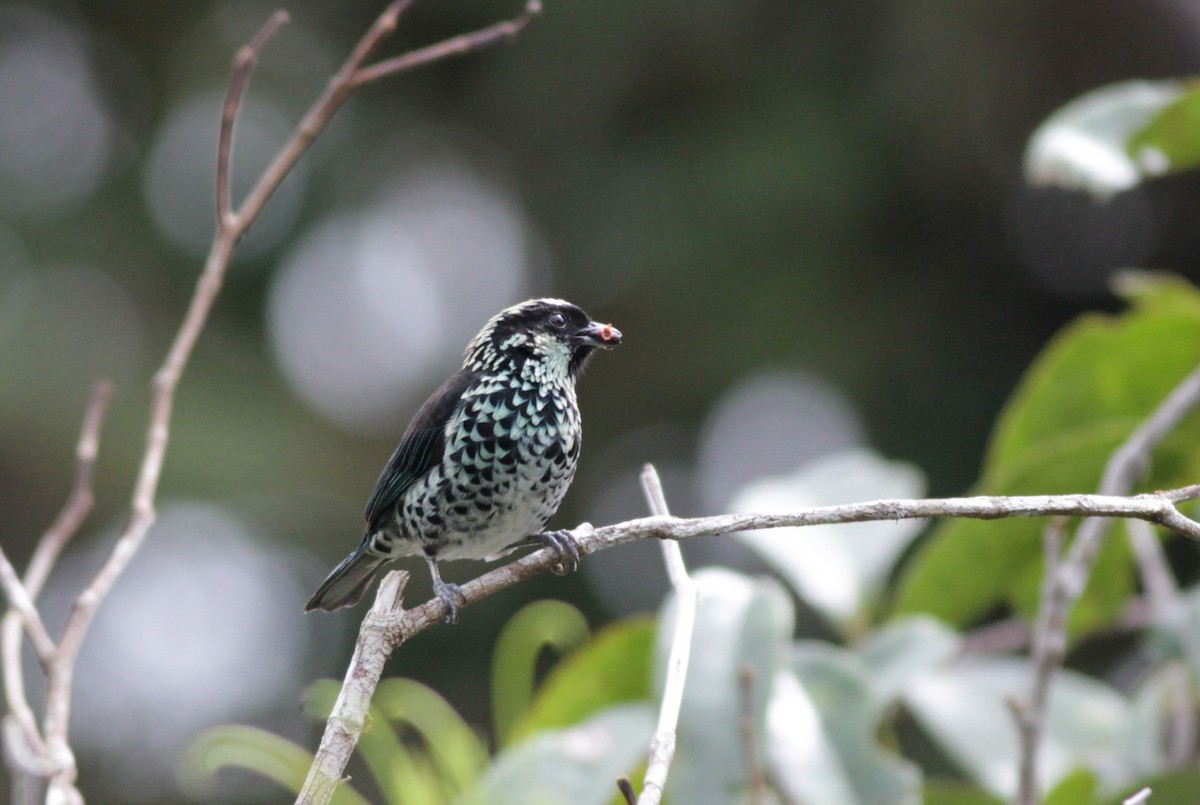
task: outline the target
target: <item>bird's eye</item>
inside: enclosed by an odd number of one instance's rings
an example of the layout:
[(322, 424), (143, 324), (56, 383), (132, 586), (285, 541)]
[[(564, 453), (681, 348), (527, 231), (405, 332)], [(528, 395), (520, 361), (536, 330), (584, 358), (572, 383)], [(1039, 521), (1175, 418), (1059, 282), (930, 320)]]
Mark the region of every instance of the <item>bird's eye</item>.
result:
[(566, 317), (561, 313), (554, 313), (549, 317), (548, 321), (553, 327), (558, 328), (566, 327)]

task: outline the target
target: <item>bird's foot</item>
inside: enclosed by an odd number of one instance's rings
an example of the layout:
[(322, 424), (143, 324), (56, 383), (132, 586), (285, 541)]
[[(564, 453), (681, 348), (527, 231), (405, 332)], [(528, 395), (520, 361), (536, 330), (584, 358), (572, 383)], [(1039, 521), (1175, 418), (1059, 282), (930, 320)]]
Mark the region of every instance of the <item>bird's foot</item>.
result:
[(444, 582), (439, 579), (435, 579), (434, 586), (434, 593), (447, 605), (446, 623), (453, 624), (457, 623), (458, 611), (459, 607), (466, 604), (466, 598), (463, 589), (457, 584)]
[(578, 543), (570, 530), (562, 530), (543, 533), (538, 537), (544, 546), (557, 552), (559, 560), (550, 570), (557, 575), (565, 575), (578, 569), (581, 557)]

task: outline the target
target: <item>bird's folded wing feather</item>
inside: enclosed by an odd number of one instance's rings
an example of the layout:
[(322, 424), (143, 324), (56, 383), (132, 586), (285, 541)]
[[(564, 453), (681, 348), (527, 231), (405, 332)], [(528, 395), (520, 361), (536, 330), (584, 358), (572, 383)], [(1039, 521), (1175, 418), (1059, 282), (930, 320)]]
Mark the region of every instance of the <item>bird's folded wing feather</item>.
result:
[(365, 515), (370, 532), (377, 530), (392, 508), (415, 482), (442, 460), (445, 443), (445, 427), (461, 402), (463, 392), (476, 378), (476, 373), (462, 368), (450, 378), (425, 402), (412, 421), (380, 477), (365, 510)]

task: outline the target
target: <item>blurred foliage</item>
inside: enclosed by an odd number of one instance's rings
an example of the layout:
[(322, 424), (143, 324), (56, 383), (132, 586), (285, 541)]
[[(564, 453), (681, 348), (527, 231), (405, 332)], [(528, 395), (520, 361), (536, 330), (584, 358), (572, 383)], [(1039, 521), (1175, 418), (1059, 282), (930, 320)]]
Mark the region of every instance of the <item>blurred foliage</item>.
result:
[(1200, 165), (1200, 81), (1171, 79), (1156, 81), (1127, 81), (1093, 90), (1056, 111), (1035, 132), (1026, 151), (1025, 172), (1031, 183), (1087, 190), (1104, 201), (1149, 179), (1193, 170)]
[[(404, 678), (384, 679), (377, 688), (358, 748), (382, 800), (393, 805), (433, 805), (456, 802), (596, 802), (601, 805), (616, 796), (615, 777), (634, 773), (649, 736), (647, 721), (652, 628), (640, 621), (611, 626), (590, 638), (552, 671), (534, 697), (514, 689), (524, 682), (510, 677), (498, 678), (493, 693), (495, 712), (506, 711), (512, 730), (489, 768), (487, 745), (434, 689)], [(253, 728), (226, 725), (204, 732), (189, 748), (180, 769), (185, 789), (200, 796), (218, 771), (234, 767), (259, 773), (295, 794), (300, 791), (312, 754), (294, 743)], [(528, 605), (513, 616), (496, 645), (496, 666), (506, 658), (525, 668), (566, 624), (574, 645), (588, 634), (577, 630), (583, 615), (562, 602), (544, 601)], [(314, 719), (323, 720), (330, 714), (340, 686), (332, 680), (323, 680), (309, 689), (307, 710)], [(367, 801), (347, 785), (340, 785), (335, 804)], [(574, 764), (579, 772), (559, 778), (530, 769), (548, 764), (562, 772)], [(613, 755), (617, 744), (628, 761), (617, 766), (596, 762)], [(599, 730), (613, 731), (602, 741)]]
[[(1081, 317), (1055, 337), (1027, 373), (999, 420), (986, 456), (983, 475), (974, 493), (990, 495), (1051, 494), (1096, 489), (1108, 457), (1124, 440), (1200, 362), (1200, 292), (1176, 279), (1141, 277), (1124, 283), (1132, 308), (1119, 316), (1089, 315)], [(1043, 559), (1042, 534), (1047, 524), (1034, 520), (1016, 518), (994, 522), (957, 520), (941, 523), (904, 570), (897, 597), (898, 612), (929, 612), (961, 628), (1005, 604), (1029, 617), (1036, 611)], [(1134, 586), (1134, 569), (1125, 540), (1109, 539), (1090, 576), (1088, 587), (1072, 616), (1072, 627), (1078, 633), (1109, 623), (1121, 613)], [(1194, 482), (1200, 469), (1200, 417), (1190, 415), (1158, 448), (1150, 471), (1139, 490), (1176, 488)]]

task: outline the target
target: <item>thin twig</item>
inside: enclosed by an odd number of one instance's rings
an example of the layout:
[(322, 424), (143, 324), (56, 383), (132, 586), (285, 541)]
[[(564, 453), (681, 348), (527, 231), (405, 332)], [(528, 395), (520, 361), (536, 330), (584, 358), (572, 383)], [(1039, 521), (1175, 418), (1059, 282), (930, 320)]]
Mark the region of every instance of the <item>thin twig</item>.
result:
[(43, 666), (47, 665), (52, 661), (56, 648), (29, 594), (7, 556), (0, 546), (0, 590), (3, 590), (11, 608), (16, 612)]
[[(675, 595), (676, 612), (657, 727), (651, 742), (646, 773), (638, 805), (656, 805), (661, 801), (670, 765), (675, 751), (676, 733), (686, 680), (695, 621), (699, 589), (689, 575), (678, 542), (665, 540), (661, 544), (664, 561)], [(652, 464), (645, 464), (641, 476), (642, 487), (652, 514), (659, 517), (670, 516), (658, 474)]]
[(88, 403), (75, 454), (75, 474), (73, 487), (60, 514), (38, 542), (23, 579), (24, 583), (32, 598), (37, 599), (59, 555), (78, 529), (94, 504), (93, 478), (101, 431), (113, 391), (111, 384), (101, 380), (94, 387)]
[(241, 100), (248, 85), (250, 76), (256, 66), (258, 55), (267, 42), (281, 26), (291, 19), (285, 10), (277, 10), (249, 43), (239, 49), (235, 57), (226, 97), (223, 107), (218, 144), (216, 183), (217, 218), (219, 227), (231, 227), (235, 224), (230, 183), (233, 129), (240, 109)]
[[(79, 796), (73, 787), (77, 772), (68, 741), (68, 732), (74, 669), (79, 650), (97, 609), (138, 550), (156, 517), (154, 504), (168, 441), (175, 391), (221, 287), (233, 249), (244, 227), (231, 227), (226, 216), (219, 220), (209, 254), (182, 324), (161, 367), (155, 375), (152, 407), (145, 448), (133, 494), (131, 518), (103, 565), (74, 603), (68, 616), (54, 661), (49, 668), (43, 733), (49, 754), (61, 763), (61, 769), (50, 781), (52, 796), (56, 791), (67, 801)], [(261, 47), (284, 20), (276, 13), (240, 55), (233, 83), (244, 86), (257, 55), (246, 51), (253, 47)], [(228, 176), (228, 147), (218, 157), (226, 161), (218, 166), (218, 176)], [(229, 119), (230, 132), (234, 121)], [(219, 198), (218, 209), (224, 204)]]
[(1160, 540), (1150, 525), (1144, 521), (1130, 520), (1125, 525), (1142, 584), (1155, 615), (1161, 618), (1169, 618), (1182, 603), (1179, 589), (1171, 570)]
[[(74, 785), (76, 770), (67, 739), (72, 681), (76, 657), (97, 608), (139, 548), (155, 518), (155, 500), (167, 444), (175, 390), (222, 285), (233, 249), (292, 167), (358, 84), (358, 71), (386, 36), (395, 30), (399, 16), (412, 0), (395, 0), (380, 15), (302, 119), (293, 134), (235, 212), (230, 192), (230, 169), (233, 132), (245, 89), (262, 48), (288, 17), (278, 11), (236, 56), (219, 131), (217, 172), (217, 225), (210, 251), (185, 317), (165, 360), (154, 379), (154, 394), (145, 450), (133, 494), (132, 515), (108, 559), (72, 607), (60, 643), (48, 670), (47, 703), (43, 733), (46, 751), (60, 768), (51, 780), (51, 789), (69, 802), (79, 797)], [(481, 34), (455, 38), (411, 60), (411, 66), (463, 53), (505, 38), (489, 28)], [(408, 68), (394, 63), (385, 73), (392, 74)]]
[(1152, 790), (1148, 787), (1144, 787), (1134, 794), (1124, 800), (1122, 805), (1143, 805), (1150, 800)]
[[(1015, 699), (1010, 702), (1017, 724), (1021, 757), (1034, 756), (1044, 727), (1045, 707), (1040, 705), (1048, 696), (1048, 688), (1053, 676), (1034, 677), (1042, 686), (1035, 685), (1027, 699)], [(1066, 617), (1066, 611), (1043, 606), (1039, 611), (1033, 632), (1031, 653), (1034, 663), (1046, 662), (1045, 657), (1065, 654), (1065, 630), (1048, 620), (1055, 617)], [(1066, 535), (1066, 520), (1057, 517), (1043, 532), (1044, 572), (1040, 594), (1042, 600), (1047, 600), (1051, 595), (1063, 558), (1063, 546)], [(1026, 802), (1026, 798), (1036, 801), (1037, 787), (1036, 764), (1031, 762), (1019, 765), (1018, 794), (1019, 801)]]
[[(1123, 497), (1084, 494), (1004, 497), (988, 496), (935, 499), (890, 499), (812, 508), (784, 514), (744, 513), (695, 518), (652, 516), (596, 528), (586, 523), (572, 531), (582, 556), (643, 539), (682, 540), (737, 531), (895, 520), (942, 518), (960, 518), (990, 520), (1017, 517), (1041, 518), (1062, 516), (1071, 517), (1131, 518), (1162, 523), (1166, 511), (1176, 512), (1170, 499), (1174, 491)], [(462, 585), (465, 607), (550, 569), (559, 557), (555, 551), (547, 549), (535, 552), (493, 570)], [(439, 622), (447, 614), (445, 602), (436, 597), (419, 606), (404, 611), (410, 637)], [(1200, 539), (1200, 524), (1180, 515), (1189, 525), (1179, 524), (1179, 534)]]
[[(383, 11), (300, 122), (293, 134), (235, 212), (230, 187), (233, 133), (242, 99), (261, 50), (289, 16), (277, 11), (235, 58), (221, 121), (217, 153), (217, 226), (205, 265), (180, 328), (153, 382), (153, 398), (145, 448), (132, 497), (132, 515), (107, 559), (72, 607), (58, 645), (54, 647), (32, 604), (54, 560), (91, 503), (90, 473), (95, 454), (95, 437), (81, 441), (81, 454), (88, 445), (91, 459), (80, 461), (78, 475), (88, 482), (77, 485), (79, 506), (71, 506), (39, 545), (23, 588), (7, 559), (0, 559), (0, 585), (11, 595), (17, 620), (7, 619), (4, 633), (5, 681), (11, 710), (25, 740), (11, 750), (10, 756), (26, 750), (46, 760), (50, 773), (48, 800), (67, 803), (83, 802), (74, 785), (77, 773), (68, 738), (72, 683), (77, 655), (97, 609), (142, 544), (156, 516), (155, 500), (168, 441), (174, 394), (221, 287), (233, 250), (288, 172), (358, 84), (359, 71), (382, 40), (396, 28), (398, 18), (412, 0), (395, 0)], [(420, 51), (403, 63), (375, 66), (379, 77), (450, 56), (459, 55), (509, 37), (529, 21), (522, 17), (507, 34), (503, 24)], [(19, 627), (23, 622), (47, 670), (46, 711), (41, 735), (25, 699), (19, 661), (20, 650)], [(90, 409), (89, 422), (97, 422), (94, 429), (85, 426), (85, 433), (96, 433), (108, 391)]]
[(395, 30), (399, 17), (411, 4), (412, 0), (397, 0), (389, 4), (355, 46), (345, 62), (328, 82), (324, 90), (302, 118), (292, 136), (276, 156), (247, 196), (229, 224), (229, 228), (235, 241), (248, 229), (270, 197), (292, 168), (355, 88), (354, 76), (383, 40)]
[(247, 196), (236, 216), (234, 227), (239, 237), (303, 153), (353, 91), (363, 84), (381, 77), (394, 75), (434, 61), (468, 54), (484, 47), (506, 41), (528, 23), (534, 13), (529, 10), (515, 20), (501, 23), (471, 34), (456, 37), (369, 67), (362, 66), (383, 40), (395, 30), (399, 17), (411, 4), (412, 0), (396, 0), (378, 17), (339, 70), (329, 81), (325, 90), (305, 115), (291, 138), (264, 173), (259, 183)]
[[(1125, 525), (1154, 623), (1176, 632), (1181, 644), (1185, 644), (1188, 638), (1181, 616), (1184, 603), (1177, 583), (1171, 570), (1160, 540), (1150, 525), (1142, 521), (1130, 520)], [(1188, 673), (1182, 663), (1173, 663), (1164, 670), (1168, 692), (1168, 722), (1166, 755), (1169, 768), (1179, 768), (1189, 763), (1196, 750), (1197, 717), (1194, 707)]]
[[(911, 500), (892, 499), (814, 508), (788, 514), (730, 514), (699, 518), (652, 516), (596, 528), (585, 522), (572, 532), (582, 557), (637, 540), (653, 538), (674, 541), (737, 531), (874, 521), (952, 517), (989, 520), (1013, 517), (1079, 517), (1134, 518), (1164, 524), (1187, 536), (1200, 540), (1200, 525), (1179, 513), (1172, 503), (1200, 498), (1200, 486), (1128, 497), (1089, 495), (982, 497)], [(436, 597), (419, 606), (401, 611), (398, 607), (370, 629), (374, 639), (362, 648), (364, 654), (388, 656), (405, 641), (442, 622), (447, 613), (445, 602)], [(551, 569), (561, 560), (556, 551), (544, 548), (495, 569), (461, 586), (463, 597), (461, 609)], [(335, 743), (324, 739), (318, 757), (325, 779), (338, 780), (344, 771), (359, 737), (356, 732)], [(335, 729), (341, 731), (362, 721), (366, 713), (334, 712), (339, 721), (326, 723), (326, 737)], [(376, 678), (364, 693), (373, 693)]]
[[(1052, 574), (1047, 568), (1048, 583), (1043, 586), (1034, 638), (1033, 673), (1029, 696), (1019, 709), (1021, 717), (1034, 726), (1028, 740), (1021, 743), (1018, 793), (1015, 801), (1021, 805), (1034, 805), (1038, 801), (1037, 782), (1037, 758), (1051, 678), (1062, 664), (1065, 654), (1067, 624), (1070, 612), (1085, 588), (1090, 571), (1111, 523), (1104, 519), (1085, 519), (1080, 525), (1064, 559)], [(1098, 491), (1101, 496), (1126, 495), (1148, 468), (1153, 449), (1178, 423), (1200, 403), (1200, 367), (1179, 383), (1150, 416), (1139, 425), (1113, 454), (1106, 465)], [(1156, 520), (1149, 520), (1190, 536), (1190, 525), (1180, 529), (1182, 514), (1172, 507), (1172, 513)], [(1189, 494), (1182, 489), (1163, 496)]]
[[(21, 583), (31, 602), (36, 601), (57, 558), (83, 522), (94, 503), (93, 478), (101, 431), (112, 393), (111, 384), (103, 381), (96, 384), (90, 397), (75, 450), (74, 483), (63, 508), (38, 542)], [(4, 691), (9, 714), (4, 723), (4, 739), (7, 757), (14, 761), (13, 774), (14, 803), (23, 801), (17, 792), (32, 790), (31, 777), (46, 778), (52, 770), (45, 744), (26, 694), (21, 661), (21, 645), (22, 621), (17, 612), (9, 610), (0, 623), (0, 663), (3, 667)]]
[(753, 666), (745, 663), (739, 671), (739, 700), (740, 710), (739, 725), (747, 785), (746, 801), (751, 805), (762, 805), (765, 800), (765, 782), (761, 760), (759, 756), (755, 712), (755, 692), (756, 678)]
[(511, 40), (527, 26), (531, 20), (541, 12), (540, 0), (529, 0), (522, 14), (514, 19), (500, 22), (478, 31), (448, 39), (430, 46), (412, 51), (358, 70), (354, 76), (353, 83), (355, 87), (427, 64), (462, 55)]

